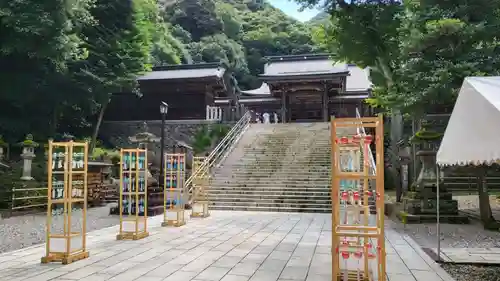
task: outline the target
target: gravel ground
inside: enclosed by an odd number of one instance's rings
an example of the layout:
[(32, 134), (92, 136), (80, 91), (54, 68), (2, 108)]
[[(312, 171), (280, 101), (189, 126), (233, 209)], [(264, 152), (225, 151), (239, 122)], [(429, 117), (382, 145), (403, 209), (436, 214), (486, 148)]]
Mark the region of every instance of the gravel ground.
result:
[[(471, 220), (471, 224), (465, 225), (441, 224), (440, 228), (441, 236), (441, 247), (446, 248), (495, 248), (500, 247), (500, 232), (485, 230), (479, 221)], [(500, 281), (500, 266), (489, 266), (445, 264), (441, 266), (457, 281)], [(436, 223), (414, 224), (408, 224), (405, 226), (396, 219), (393, 219), (393, 226), (397, 231), (407, 234), (411, 237), (423, 248), (437, 248)], [(478, 208), (478, 203), (477, 196), (458, 196), (454, 198), (458, 200), (460, 209), (474, 209)], [(495, 200), (491, 200), (492, 209), (500, 210), (500, 206)]]
[[(45, 243), (46, 214), (41, 213), (40, 214), (17, 216), (4, 219), (0, 219), (0, 253), (28, 247), (36, 244)], [(109, 206), (90, 208), (87, 212), (87, 232), (112, 226), (119, 224), (119, 216), (109, 216), (110, 204)], [(72, 215), (72, 229), (78, 229), (81, 227), (81, 213), (76, 213)], [(62, 229), (63, 223), (62, 217), (58, 217), (53, 220), (52, 233)]]
[(500, 281), (500, 267), (496, 266), (483, 266), (465, 265), (447, 264), (442, 265), (443, 269), (449, 273), (456, 281)]

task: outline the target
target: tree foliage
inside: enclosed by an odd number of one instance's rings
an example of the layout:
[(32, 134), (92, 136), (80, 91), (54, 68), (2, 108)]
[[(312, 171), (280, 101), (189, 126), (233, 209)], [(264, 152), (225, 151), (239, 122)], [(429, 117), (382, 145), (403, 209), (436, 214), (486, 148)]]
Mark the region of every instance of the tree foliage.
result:
[(232, 68), (238, 78), (240, 87), (245, 88), (259, 87), (259, 82), (256, 76), (263, 72), (264, 56), (300, 54), (310, 53), (320, 50), (313, 45), (310, 26), (301, 23), (287, 16), (279, 10), (266, 3), (259, 5), (256, 1), (242, 0), (223, 1), (219, 0), (180, 0), (165, 7), (165, 20), (173, 25), (172, 34), (185, 45), (194, 62), (206, 62), (223, 61)]
[(419, 3), (409, 3), (403, 17), (399, 35), (401, 52), (400, 62), (397, 70), (398, 80), (398, 95), (389, 95), (384, 99), (396, 104), (407, 112), (421, 113), (431, 105), (435, 111), (453, 105), (464, 77), (471, 76), (498, 75), (499, 51), (498, 33), (500, 1), (460, 1), (460, 5), (451, 5), (446, 1), (423, 1)]
[[(369, 66), (372, 70), (372, 80), (375, 85), (374, 95), (369, 102), (391, 113), (391, 153), (390, 158), (392, 169), (399, 164), (397, 157), (397, 143), (402, 131), (401, 112), (417, 118), (426, 113), (442, 113), (453, 106), (458, 92), (465, 77), (472, 76), (499, 75), (499, 54), (498, 28), (500, 24), (500, 1), (496, 0), (460, 0), (456, 1), (434, 0), (382, 1), (331, 0), (324, 3), (331, 15), (330, 21), (322, 23), (315, 33), (314, 40), (336, 52), (338, 57), (362, 66)], [(485, 188), (479, 187), (481, 217), (485, 226), (498, 229), (498, 224), (494, 223), (487, 193)], [(301, 0), (307, 5), (315, 5), (319, 1), (311, 0)], [(395, 169), (396, 179), (399, 178)]]
[(106, 107), (115, 92), (138, 92), (136, 77), (150, 70), (152, 65), (223, 61), (234, 71), (241, 87), (248, 88), (260, 86), (255, 76), (263, 71), (264, 56), (309, 53), (314, 51), (309, 27), (292, 19), (266, 3), (250, 0), (186, 0), (172, 1), (138, 0), (125, 1), (113, 0), (18, 0), (14, 1), (0, 1), (0, 84), (2, 88), (0, 92), (0, 132), (8, 142), (17, 142), (30, 132), (39, 140), (67, 132), (79, 136), (96, 136)]

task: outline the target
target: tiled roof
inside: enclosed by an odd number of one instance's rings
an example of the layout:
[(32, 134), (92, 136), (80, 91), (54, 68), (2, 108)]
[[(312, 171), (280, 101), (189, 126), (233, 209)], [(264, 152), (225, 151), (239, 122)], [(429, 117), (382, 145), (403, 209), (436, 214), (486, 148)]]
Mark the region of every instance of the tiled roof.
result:
[(212, 77), (221, 78), (224, 74), (226, 70), (225, 66), (221, 64), (217, 63), (203, 63), (201, 64), (171, 65), (154, 67), (152, 72), (150, 72), (138, 78), (139, 81), (156, 80), (169, 80), (178, 79), (201, 78)]
[(260, 76), (295, 76), (320, 74), (336, 74), (347, 73), (346, 69), (336, 67), (331, 59), (326, 55), (305, 55), (301, 56), (296, 56), (274, 57), (268, 58), (268, 62), (264, 67), (264, 73)]

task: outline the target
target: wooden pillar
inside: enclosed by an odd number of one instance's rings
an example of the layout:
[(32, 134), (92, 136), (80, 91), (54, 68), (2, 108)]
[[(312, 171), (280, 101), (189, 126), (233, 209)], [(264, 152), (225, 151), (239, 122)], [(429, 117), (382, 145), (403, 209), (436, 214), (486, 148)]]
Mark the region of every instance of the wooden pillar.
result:
[(283, 89), (283, 90), (281, 93), (281, 117), (282, 123), (286, 123), (288, 122), (287, 113), (286, 96), (285, 89)]
[(285, 97), (286, 102), (286, 106), (287, 122), (290, 123), (291, 121), (291, 115), (292, 117), (291, 111), (292, 109), (291, 108), (290, 97), (288, 93), (287, 93)]
[(322, 94), (322, 112), (323, 122), (328, 122), (329, 116), (328, 108), (329, 104), (328, 93), (328, 87), (326, 82), (324, 82), (324, 90)]

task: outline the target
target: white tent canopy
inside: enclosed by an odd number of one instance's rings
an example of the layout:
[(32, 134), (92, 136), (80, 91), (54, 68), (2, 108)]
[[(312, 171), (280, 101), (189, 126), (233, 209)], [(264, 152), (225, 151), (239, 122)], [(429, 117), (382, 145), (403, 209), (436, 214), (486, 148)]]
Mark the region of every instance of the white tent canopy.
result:
[(500, 76), (493, 77), (469, 77), (465, 78), (457, 99), (439, 149), (437, 153), (437, 164), (441, 166), (462, 165), (471, 165), (490, 164), (500, 161), (500, 116)]

